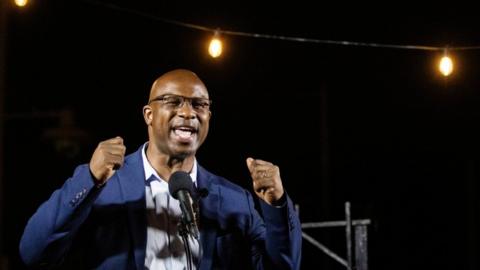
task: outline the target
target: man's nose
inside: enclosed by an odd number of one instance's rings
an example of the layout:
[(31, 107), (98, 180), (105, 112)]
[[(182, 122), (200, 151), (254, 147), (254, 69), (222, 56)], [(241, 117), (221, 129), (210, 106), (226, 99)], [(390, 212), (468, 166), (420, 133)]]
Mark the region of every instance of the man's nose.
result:
[(185, 100), (178, 108), (177, 110), (177, 114), (182, 117), (189, 119), (194, 118), (196, 117), (196, 113), (190, 101)]

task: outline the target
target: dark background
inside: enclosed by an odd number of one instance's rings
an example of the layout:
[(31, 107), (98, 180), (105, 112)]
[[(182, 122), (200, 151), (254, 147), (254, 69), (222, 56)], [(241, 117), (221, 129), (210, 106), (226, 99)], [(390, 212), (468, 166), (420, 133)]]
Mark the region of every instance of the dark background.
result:
[[(478, 50), (452, 51), (457, 68), (447, 80), (437, 72), (436, 63), (443, 52), (319, 44), (225, 35), (225, 51), (220, 59), (211, 59), (205, 50), (211, 33), (170, 24), (156, 18), (165, 18), (226, 30), (330, 40), (342, 40), (385, 44), (445, 46), (480, 46), (480, 25), (478, 15), (446, 6), (438, 10), (421, 10), (416, 5), (390, 6), (347, 5), (327, 6), (321, 3), (251, 4), (240, 2), (217, 4), (153, 1), (34, 1), (22, 9), (9, 5), (4, 35), (4, 90), (2, 94), (3, 155), (2, 238), (3, 268), (8, 269), (25, 269), (18, 256), (18, 242), (28, 218), (43, 201), (70, 176), (77, 164), (88, 162), (98, 142), (119, 135), (123, 137), (129, 153), (134, 151), (148, 138), (141, 113), (152, 82), (158, 75), (175, 68), (187, 68), (197, 73), (207, 86), (213, 101), (213, 115), (209, 137), (197, 155), (199, 162), (208, 169), (250, 189), (245, 159), (250, 156), (278, 163), (287, 192), (299, 206), (302, 223), (344, 219), (344, 203), (350, 201), (353, 219), (369, 219), (369, 269), (479, 269), (479, 193), (480, 159), (479, 155), (480, 85), (480, 55)], [(345, 258), (345, 236), (342, 228), (304, 230)], [(304, 240), (303, 269), (344, 269)], [(118, 9), (105, 4), (113, 2)]]

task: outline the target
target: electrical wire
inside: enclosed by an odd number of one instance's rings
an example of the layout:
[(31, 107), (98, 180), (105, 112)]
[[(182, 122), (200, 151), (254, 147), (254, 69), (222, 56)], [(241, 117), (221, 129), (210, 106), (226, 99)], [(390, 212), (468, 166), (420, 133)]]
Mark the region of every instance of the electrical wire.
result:
[[(110, 3), (104, 3), (102, 2), (85, 0), (85, 2), (98, 6), (102, 6), (107, 8), (132, 14), (153, 20), (181, 27), (226, 35), (240, 36), (247, 37), (267, 39), (273, 39), (287, 41), (324, 44), (347, 46), (367, 47), (384, 48), (396, 49), (415, 50), (424, 50), (433, 51), (446, 50), (446, 47), (437, 46), (417, 45), (388, 44), (338, 40), (333, 40), (319, 39), (300, 37), (276, 35), (259, 33), (245, 32), (240, 31), (224, 30), (217, 28), (213, 28), (202, 25), (194, 24), (152, 15), (150, 14), (126, 8)], [(448, 51), (461, 50), (476, 50), (480, 49), (480, 46), (460, 46), (458, 47), (447, 47)]]

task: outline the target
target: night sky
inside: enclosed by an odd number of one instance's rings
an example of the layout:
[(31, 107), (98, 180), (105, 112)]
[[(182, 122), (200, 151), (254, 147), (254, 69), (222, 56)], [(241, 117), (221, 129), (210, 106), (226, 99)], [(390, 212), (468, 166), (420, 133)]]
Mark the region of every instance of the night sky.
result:
[[(175, 68), (185, 68), (196, 72), (206, 85), (213, 101), (209, 136), (197, 156), (199, 163), (211, 171), (249, 189), (251, 185), (245, 160), (249, 156), (268, 160), (280, 166), (282, 179), (289, 195), (299, 205), (301, 222), (343, 220), (345, 202), (351, 202), (353, 219), (369, 219), (369, 269), (478, 269), (480, 265), (479, 199), (480, 185), (480, 75), (480, 50), (452, 51), (457, 68), (447, 80), (439, 74), (435, 65), (442, 52), (308, 43), (226, 35), (224, 56), (212, 60), (205, 51), (211, 33), (166, 23), (162, 18), (226, 30), (328, 40), (341, 40), (383, 44), (445, 46), (480, 46), (480, 25), (477, 14), (447, 8), (448, 12), (419, 10), (415, 5), (384, 7), (359, 6), (351, 7), (294, 3), (265, 5), (237, 2), (218, 6), (158, 1), (34, 1), (26, 8), (10, 7), (7, 21), (4, 105), (3, 180), (3, 253), (8, 256), (10, 269), (25, 269), (18, 256), (18, 242), (28, 218), (43, 201), (70, 176), (77, 165), (88, 162), (98, 142), (118, 135), (123, 137), (128, 153), (134, 152), (148, 139), (141, 109), (147, 100), (151, 84), (161, 74)], [(304, 230), (345, 258), (345, 234), (342, 228)], [(304, 240), (303, 269), (345, 269)]]

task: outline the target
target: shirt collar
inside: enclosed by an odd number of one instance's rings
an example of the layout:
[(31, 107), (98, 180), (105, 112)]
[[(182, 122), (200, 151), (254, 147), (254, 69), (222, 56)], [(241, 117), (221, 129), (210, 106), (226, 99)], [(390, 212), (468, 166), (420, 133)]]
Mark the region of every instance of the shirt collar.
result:
[[(143, 145), (142, 152), (142, 157), (145, 176), (145, 181), (148, 181), (152, 176), (159, 180), (160, 182), (165, 181), (163, 182), (167, 182), (166, 180), (162, 179), (151, 165), (146, 156), (146, 150), (148, 145), (148, 141)], [(197, 163), (196, 159), (194, 159), (194, 163), (192, 169), (190, 173), (190, 176), (194, 185), (196, 186), (197, 174)]]

